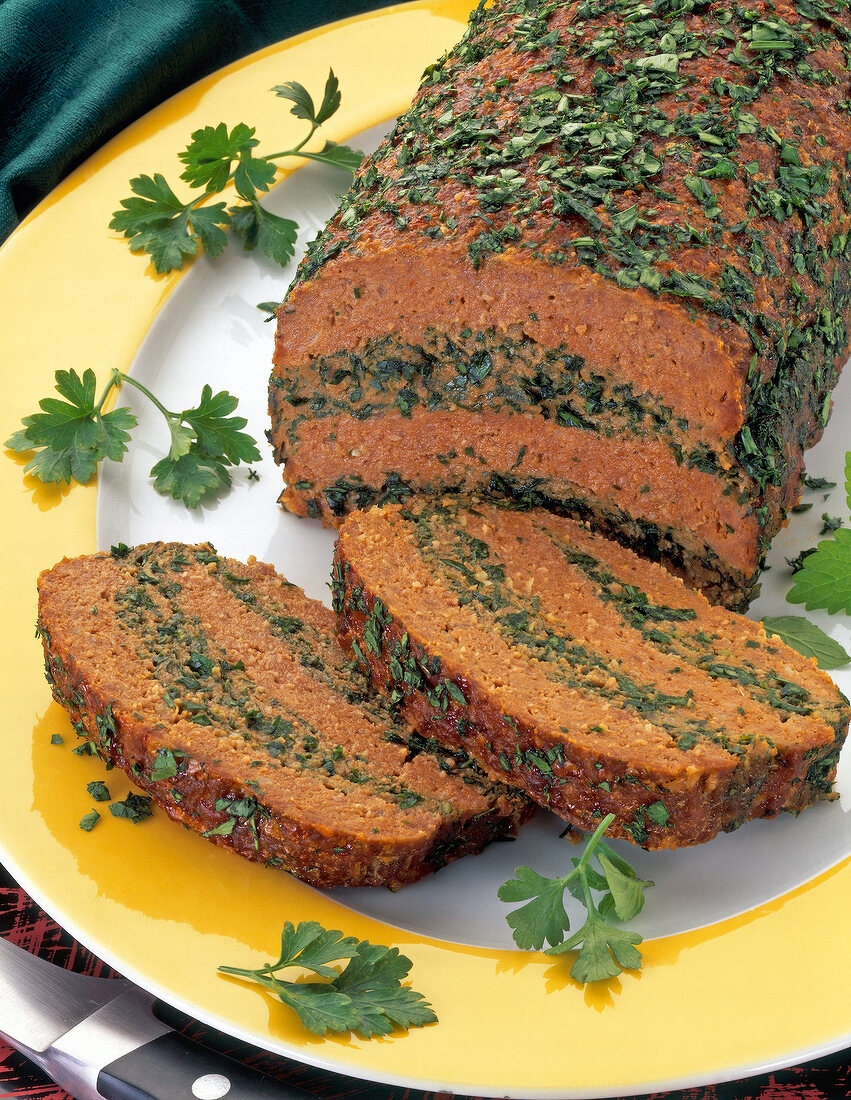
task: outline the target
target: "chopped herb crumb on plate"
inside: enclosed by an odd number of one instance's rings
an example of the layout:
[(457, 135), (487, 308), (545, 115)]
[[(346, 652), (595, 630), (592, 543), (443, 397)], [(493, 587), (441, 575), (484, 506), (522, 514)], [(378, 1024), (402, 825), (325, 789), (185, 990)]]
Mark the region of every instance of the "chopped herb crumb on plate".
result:
[[(168, 446), (168, 425), (125, 387), (120, 396), (139, 419), (133, 445), (122, 464), (102, 467), (97, 487), (46, 487), (21, 476), (22, 461), (2, 463), (7, 630), (3, 716), (7, 780), (0, 834), (0, 857), (45, 909), (110, 964), (180, 1009), (241, 1038), (311, 1064), (372, 1080), (469, 1094), (564, 1098), (619, 1095), (717, 1081), (798, 1061), (851, 1044), (848, 949), (843, 931), (851, 898), (851, 774), (841, 768), (838, 802), (815, 807), (796, 819), (752, 823), (693, 852), (628, 852), (638, 878), (656, 883), (629, 927), (642, 935), (643, 968), (583, 987), (569, 974), (575, 956), (517, 950), (497, 889), (524, 866), (551, 880), (566, 877), (578, 852), (555, 819), (539, 813), (512, 844), (497, 845), (403, 891), (316, 891), (276, 871), (247, 863), (178, 828), (157, 813), (139, 823), (115, 818), (86, 786), (105, 782), (114, 805), (129, 793), (91, 757), (73, 754), (76, 739), (44, 682), (35, 624), (35, 577), (64, 557), (155, 539), (213, 543), (224, 554), (268, 560), (311, 596), (327, 601), (333, 536), (314, 522), (283, 515), (275, 504), (280, 479), (268, 448), (235, 472), (231, 493), (191, 512), (155, 493), (147, 475)], [(341, 108), (325, 126), (330, 140), (369, 150), (412, 95), (422, 70), (460, 35), (469, 8), (462, 0), (423, 0), (323, 29), (235, 64), (142, 119), (88, 162), (36, 211), (0, 251), (8, 436), (50, 388), (56, 369), (94, 370), (101, 388), (113, 368), (132, 373), (170, 409), (193, 408), (204, 385), (234, 394), (256, 440), (264, 436), (272, 335), (258, 304), (280, 300), (289, 278), (257, 250), (199, 259), (184, 272), (155, 277), (106, 225), (131, 178), (171, 163), (191, 132), (210, 124), (246, 122), (284, 149), (304, 128), (268, 90), (289, 80), (320, 90), (332, 66), (343, 93)], [(273, 958), (285, 923), (309, 922), (396, 949), (411, 961), (410, 981), (432, 1006), (440, 1022), (371, 1042), (352, 1034), (322, 1039), (305, 1032), (294, 1015), (255, 985), (218, 974), (221, 964), (256, 970)], [(778, 534), (753, 617), (803, 613), (784, 599), (794, 577), (787, 563), (821, 541), (822, 513), (845, 517), (843, 425), (851, 414), (851, 378), (845, 376), (825, 438), (807, 459), (810, 476), (830, 482), (804, 492), (814, 506)], [(299, 250), (332, 213), (341, 184), (338, 170), (315, 162), (289, 177), (272, 193), (272, 212), (300, 224)], [(847, 619), (814, 610), (806, 614), (847, 650)], [(712, 1043), (694, 1025), (695, 989), (703, 1019), (712, 1019)], [(848, 695), (851, 673), (839, 667), (832, 674)], [(658, 1043), (658, 1020), (665, 1019), (666, 1042)]]

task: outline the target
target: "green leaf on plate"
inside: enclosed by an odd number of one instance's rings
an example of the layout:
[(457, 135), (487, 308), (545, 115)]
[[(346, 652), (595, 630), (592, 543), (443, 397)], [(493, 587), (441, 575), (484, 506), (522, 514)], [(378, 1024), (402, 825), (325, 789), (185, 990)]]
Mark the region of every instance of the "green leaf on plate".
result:
[[(642, 957), (635, 945), (642, 941), (640, 934), (615, 926), (610, 920), (631, 920), (644, 906), (644, 889), (654, 883), (639, 879), (631, 864), (600, 839), (614, 819), (614, 814), (608, 814), (588, 839), (581, 858), (572, 858), (573, 870), (563, 877), (547, 878), (526, 865), (515, 869), (515, 878), (505, 882), (498, 890), (499, 900), (509, 903), (523, 901), (528, 903), (508, 914), (506, 918), (518, 947), (540, 949), (546, 940), (551, 946), (545, 952), (555, 956), (579, 947), (579, 954), (571, 969), (571, 977), (583, 983), (615, 977), (623, 968), (639, 968)], [(566, 890), (586, 908), (587, 918), (582, 927), (565, 941), (563, 934), (571, 928), (563, 900)], [(647, 810), (648, 816), (659, 825), (668, 820), (663, 803), (653, 803)], [(604, 892), (598, 904), (593, 900), (592, 891)], [(591, 866), (591, 858), (597, 858), (600, 871)], [(653, 806), (662, 807), (654, 813), (649, 812)]]
[(820, 668), (827, 670), (842, 667), (851, 661), (851, 657), (840, 644), (803, 616), (788, 615), (776, 617), (766, 617), (762, 621), (767, 634), (777, 636), (798, 652), (805, 656), (815, 658)]
[[(401, 984), (411, 968), (411, 961), (396, 949), (345, 936), (338, 930), (327, 930), (315, 921), (305, 921), (296, 926), (287, 921), (282, 932), (280, 959), (256, 969), (220, 966), (220, 972), (257, 982), (294, 1010), (305, 1027), (316, 1035), (354, 1030), (365, 1037), (388, 1034), (396, 1028), (420, 1027), (437, 1020), (434, 1011), (421, 994)], [(293, 966), (311, 970), (325, 981), (288, 981), (278, 977), (278, 971)], [(348, 964), (342, 971), (328, 964), (349, 959)]]
[(843, 528), (836, 531), (833, 539), (821, 541), (814, 552), (803, 559), (800, 571), (795, 573), (792, 589), (787, 596), (787, 602), (803, 604), (808, 610), (823, 609), (832, 614), (842, 610), (851, 615), (851, 529)]

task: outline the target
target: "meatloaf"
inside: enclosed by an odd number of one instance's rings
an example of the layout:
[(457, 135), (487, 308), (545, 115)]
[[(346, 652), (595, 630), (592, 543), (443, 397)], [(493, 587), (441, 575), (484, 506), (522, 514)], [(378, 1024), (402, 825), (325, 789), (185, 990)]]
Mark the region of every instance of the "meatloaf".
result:
[(333, 522), (355, 506), (405, 499), (410, 493), (455, 490), (531, 502), (574, 515), (677, 570), (717, 601), (741, 609), (751, 596), (767, 545), (800, 495), (804, 450), (822, 434), (848, 344), (849, 252), (849, 10), (844, 0), (756, 0), (748, 5), (671, 0), (496, 1), (476, 8), (461, 43), (427, 70), (412, 106), (373, 156), (367, 158), (333, 219), (309, 248), (280, 310), (270, 395), (271, 437), (285, 477), (284, 508)]
[(465, 752), (430, 744), (367, 692), (363, 676), (352, 670), (336, 639), (334, 614), (260, 562), (245, 564), (217, 555), (211, 547), (157, 543), (64, 561), (41, 575), (38, 625), (54, 696), (69, 712), (79, 735), (105, 760), (124, 769), (173, 819), (247, 858), (283, 867), (312, 885), (401, 885), (411, 882), (517, 826), (529, 813), (529, 800), (503, 783), (489, 781)]
[(332, 585), (342, 641), (388, 699), (427, 737), (471, 753), (491, 776), (525, 789), (535, 800), (582, 829), (592, 830), (604, 814), (616, 815), (611, 833), (652, 849), (694, 845), (755, 818), (800, 811), (816, 800), (828, 798), (851, 712), (844, 697), (815, 663), (764, 632), (762, 625), (715, 605), (660, 566), (568, 519), (541, 509), (522, 510), (483, 502), (465, 506), (455, 495), (351, 513), (340, 528)]

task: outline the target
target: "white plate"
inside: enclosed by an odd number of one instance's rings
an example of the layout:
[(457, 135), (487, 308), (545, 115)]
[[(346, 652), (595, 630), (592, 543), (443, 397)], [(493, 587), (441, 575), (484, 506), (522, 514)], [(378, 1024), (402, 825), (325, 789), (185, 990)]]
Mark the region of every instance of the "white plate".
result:
[[(133, 364), (132, 373), (173, 410), (192, 407), (204, 383), (236, 393), (250, 432), (262, 442), (263, 461), (256, 466), (260, 481), (249, 480), (243, 468), (235, 471), (235, 489), (213, 505), (192, 511), (154, 492), (147, 471), (168, 446), (167, 428), (159, 412), (127, 386), (121, 398), (140, 418), (136, 444), (121, 464), (105, 463), (98, 500), (98, 544), (101, 550), (121, 541), (130, 545), (160, 539), (212, 542), (220, 552), (243, 559), (251, 554), (269, 562), (311, 596), (327, 603), (334, 534), (317, 522), (283, 513), (275, 502), (283, 480), (263, 436), (267, 426), (266, 389), (274, 343), (274, 322), (266, 322), (256, 303), (280, 299), (282, 288), (289, 285), (303, 249), (334, 211), (343, 180), (339, 172), (312, 163), (278, 186), (269, 204), (275, 213), (294, 218), (301, 228), (297, 256), (285, 273), (259, 254), (231, 250), (212, 261), (205, 259), (192, 268), (156, 319)], [(670, 935), (724, 920), (785, 894), (851, 854), (851, 759), (844, 753), (839, 783), (840, 803), (816, 805), (796, 820), (786, 815), (774, 822), (757, 822), (696, 849), (649, 853), (622, 842), (618, 846), (643, 876), (656, 883), (648, 904), (634, 924), (646, 938)], [(334, 897), (362, 913), (427, 936), (483, 947), (510, 948), (513, 942), (496, 889), (520, 863), (530, 864), (543, 874), (563, 873), (566, 843), (558, 838), (564, 823), (542, 811), (513, 844), (493, 845), (484, 856), (458, 864), (396, 894), (354, 888)], [(837, 482), (835, 490), (806, 494), (814, 508), (795, 517), (776, 541), (753, 616), (801, 613), (784, 601), (791, 575), (784, 559), (815, 543), (823, 511), (847, 516), (843, 477), (845, 424), (851, 411), (851, 371), (837, 390), (835, 411), (823, 440), (809, 455), (808, 469)], [(851, 635), (844, 619), (813, 613), (810, 617), (847, 646)], [(355, 148), (373, 150), (385, 130), (379, 126), (353, 139)], [(851, 694), (851, 671), (839, 670), (835, 680)]]

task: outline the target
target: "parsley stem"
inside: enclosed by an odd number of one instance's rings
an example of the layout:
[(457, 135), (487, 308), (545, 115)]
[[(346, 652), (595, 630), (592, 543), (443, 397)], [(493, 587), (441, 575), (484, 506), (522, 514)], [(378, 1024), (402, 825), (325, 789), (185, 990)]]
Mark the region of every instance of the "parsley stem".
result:
[(615, 818), (615, 814), (609, 813), (600, 823), (587, 842), (582, 855), (574, 871), (579, 877), (583, 896), (583, 903), (589, 915), (589, 919), (595, 916), (597, 912), (591, 892), (586, 873), (587, 866), (599, 840), (610, 824)]
[(290, 149), (270, 154), (263, 154), (267, 160), (271, 160), (299, 154), (301, 149), (308, 143), (316, 131), (320, 127), (314, 123), (310, 131), (305, 138), (294, 147)]
[(141, 383), (123, 372), (117, 370), (113, 370), (107, 392), (111, 386), (126, 382), (140, 391), (145, 395), (168, 420), (173, 420), (180, 419), (180, 415), (169, 411), (154, 395), (150, 390)]
[(583, 897), (583, 903), (587, 911), (589, 921), (597, 915), (597, 912), (586, 875), (580, 875), (580, 881)]
[[(200, 195), (185, 203), (181, 216), (189, 215), (196, 207), (201, 206), (211, 198), (224, 192), (229, 186), (233, 184), (236, 176), (236, 170), (230, 173), (222, 186), (214, 189), (207, 189)], [(300, 151), (313, 135), (318, 127), (314, 127), (310, 134), (294, 148), (263, 156), (265, 160), (271, 161), (298, 155), (310, 159), (313, 155), (309, 153), (301, 153)], [(257, 204), (257, 198), (250, 199), (248, 195), (236, 191), (239, 197)]]
[(584, 851), (576, 868), (577, 872), (583, 873), (599, 840), (608, 827), (615, 818), (614, 814), (610, 813), (602, 820), (587, 842)]
[(107, 383), (99, 401), (93, 410), (96, 417), (100, 420), (104, 404), (113, 388), (115, 388), (120, 384), (122, 373), (114, 368), (111, 372), (110, 377)]

